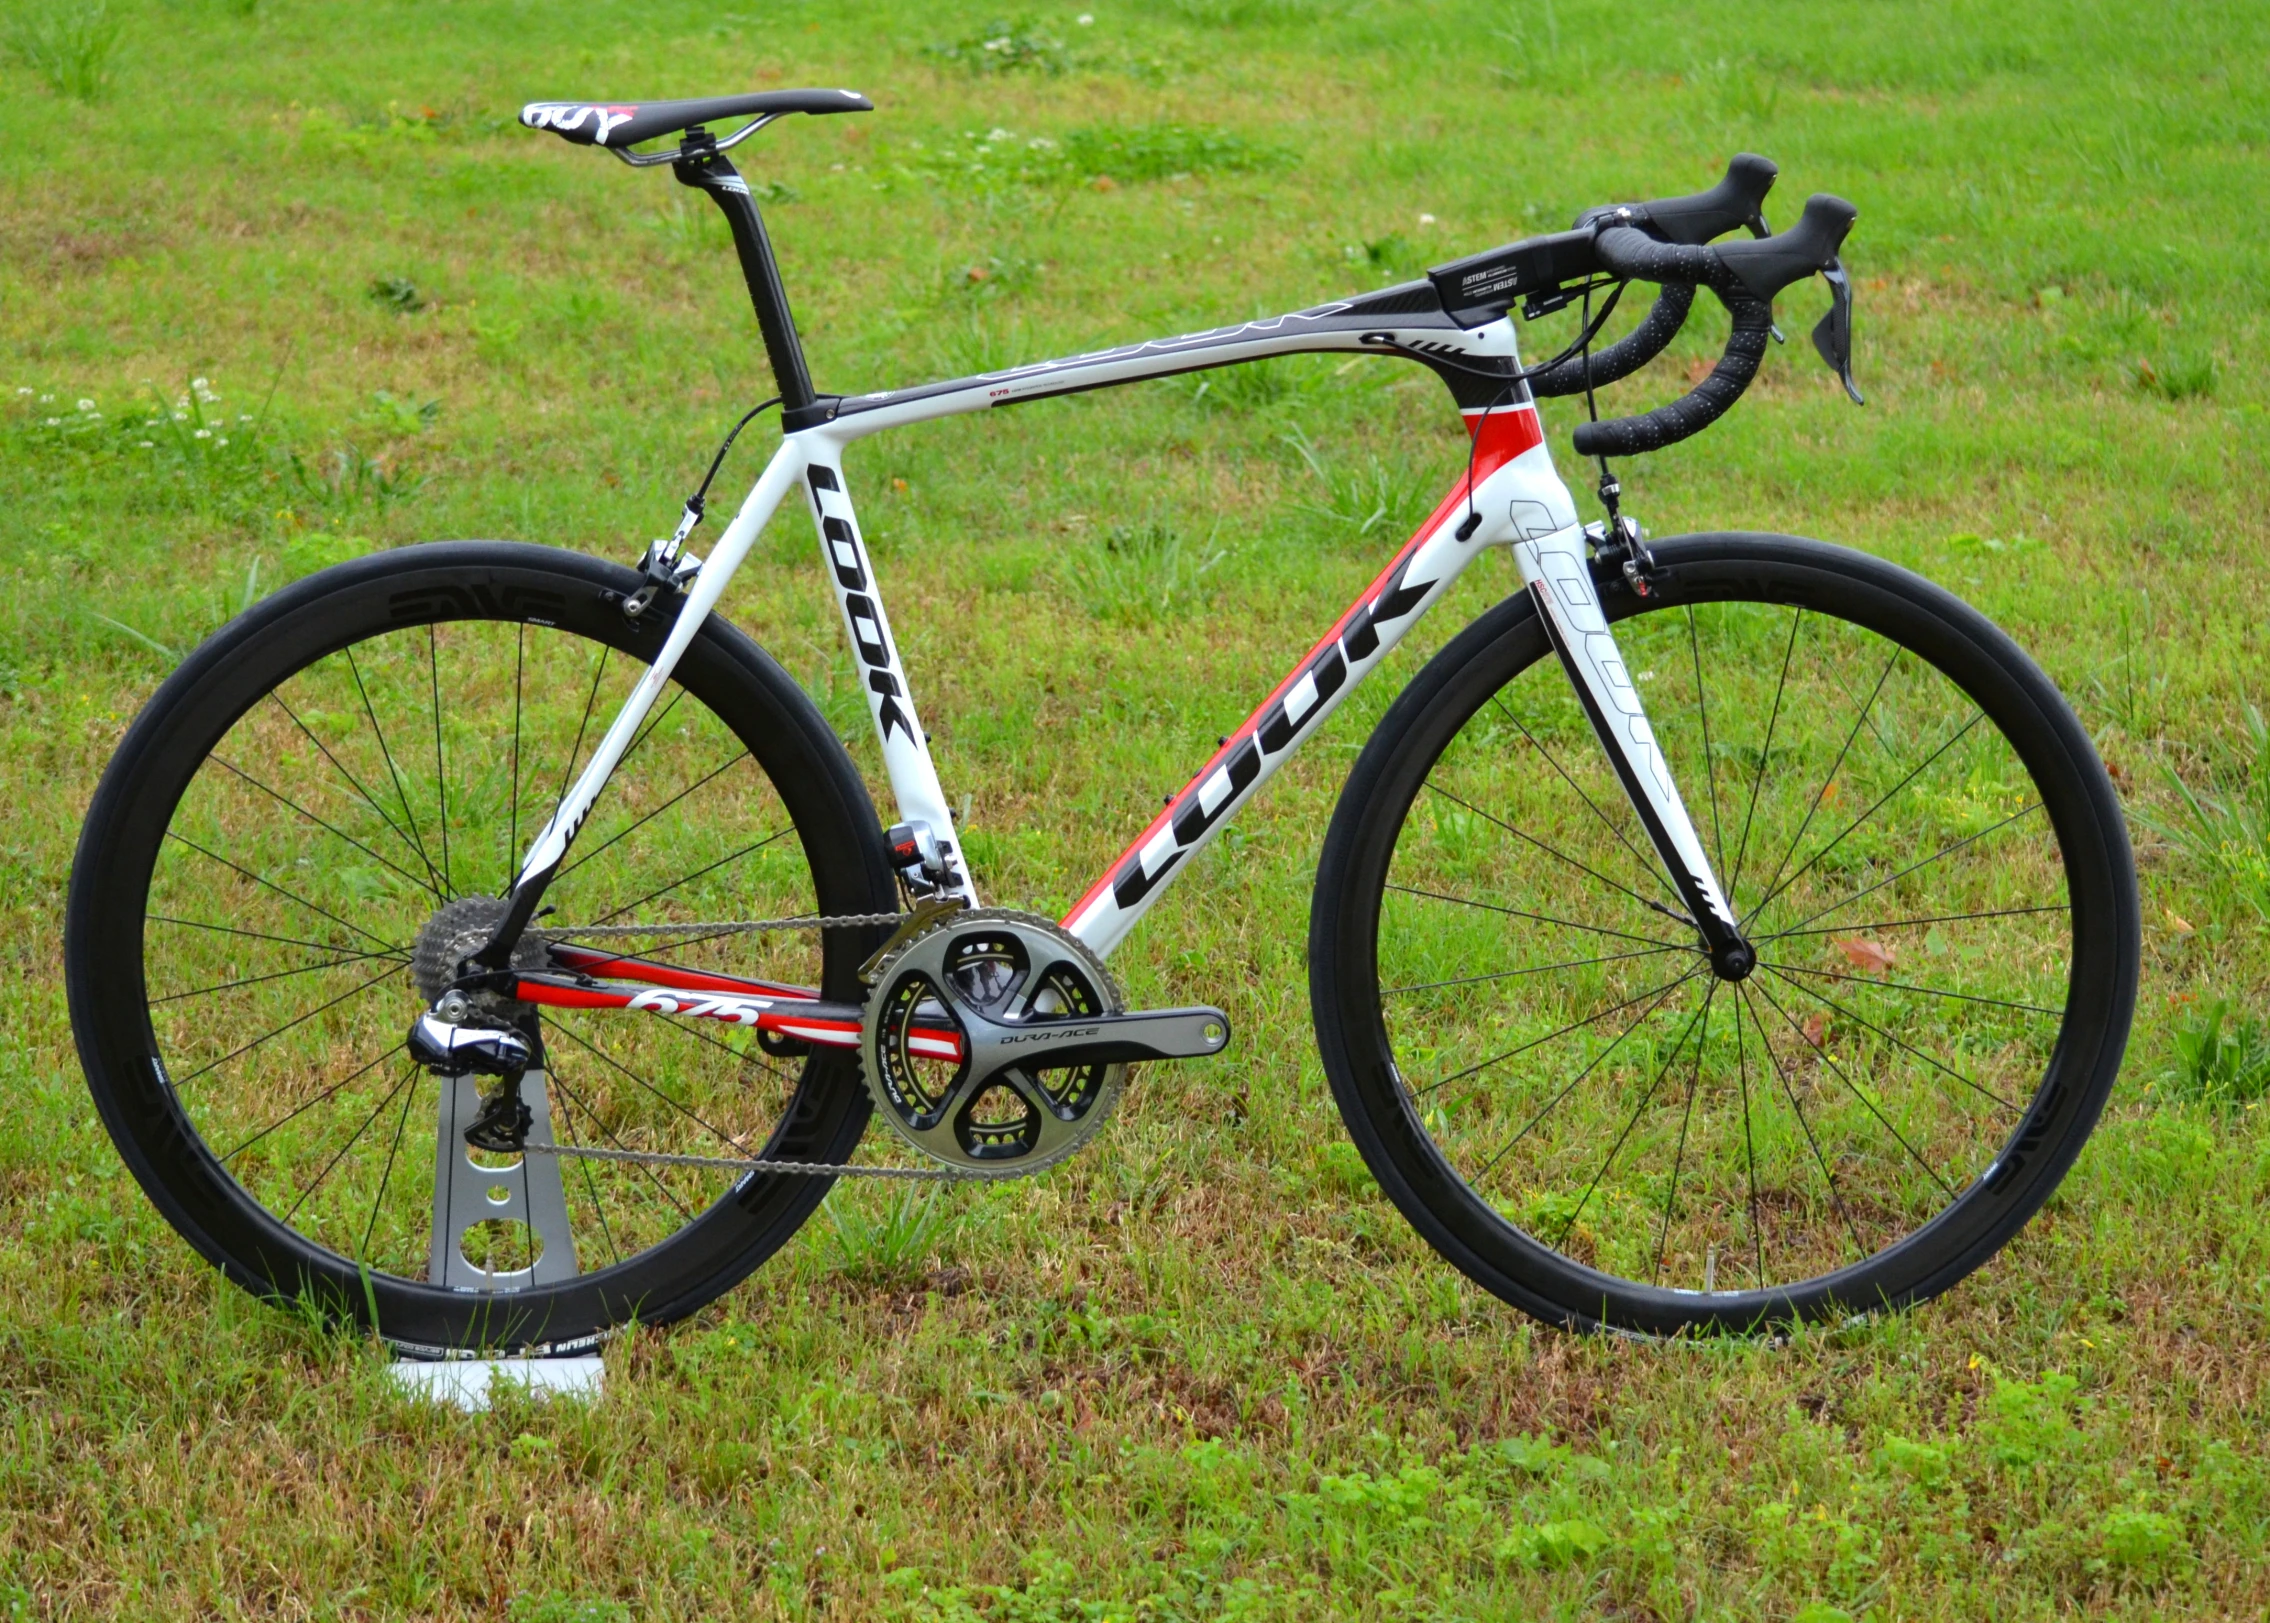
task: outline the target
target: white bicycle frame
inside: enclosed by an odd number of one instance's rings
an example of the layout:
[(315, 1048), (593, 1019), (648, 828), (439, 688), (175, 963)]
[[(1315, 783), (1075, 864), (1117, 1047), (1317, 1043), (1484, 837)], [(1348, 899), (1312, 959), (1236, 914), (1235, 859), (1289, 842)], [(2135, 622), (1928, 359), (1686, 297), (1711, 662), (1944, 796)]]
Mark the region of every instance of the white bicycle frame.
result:
[[(1640, 817), (1700, 929), (1732, 936), (1736, 927), (1600, 607), (1588, 563), (1588, 538), (1545, 446), (1536, 408), (1523, 385), (1518, 402), (1464, 412), (1473, 447), (1471, 467), (1353, 604), (1064, 916), (1062, 925), (1100, 955), (1110, 953), (1204, 847), (1438, 601), (1474, 559), (1492, 547), (1509, 546), (1571, 679)], [(691, 642), (793, 486), (804, 489), (863, 682), (900, 820), (928, 825), (953, 868), (944, 889), (975, 905), (978, 899), (851, 502), (843, 454), (856, 441), (885, 430), (1003, 404), (1291, 353), (1336, 350), (1518, 366), (1510, 318), (1469, 332), (1440, 323), (1382, 323), (1379, 297), (922, 387), (842, 399), (831, 420), (787, 435), (696, 576), (671, 633), (550, 821), (533, 840), (516, 886), (553, 872)]]

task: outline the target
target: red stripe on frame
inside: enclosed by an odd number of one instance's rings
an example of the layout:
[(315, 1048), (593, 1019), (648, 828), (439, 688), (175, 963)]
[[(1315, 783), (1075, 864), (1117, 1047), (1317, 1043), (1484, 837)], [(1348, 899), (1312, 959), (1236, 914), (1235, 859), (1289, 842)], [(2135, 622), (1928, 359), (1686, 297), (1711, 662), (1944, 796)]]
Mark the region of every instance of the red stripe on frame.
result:
[(817, 999), (816, 989), (741, 978), (711, 972), (686, 969), (634, 958), (620, 958), (589, 948), (555, 942), (550, 949), (553, 956), (585, 975), (637, 981), (651, 985), (692, 990), (706, 990), (782, 999)]
[[(759, 1010), (756, 1029), (772, 1031), (817, 1044), (839, 1047), (857, 1047), (862, 1034), (858, 1021), (822, 1018), (797, 1011), (796, 1002), (817, 1002), (809, 997), (785, 1000), (785, 1006)], [(628, 1010), (634, 998), (649, 988), (574, 987), (523, 978), (518, 980), (512, 993), (519, 1001), (551, 1007)], [(960, 1032), (952, 1029), (917, 1028), (909, 1043), (929, 1057), (957, 1060), (962, 1057)], [(692, 1017), (701, 1017), (698, 1010), (674, 1011)]]

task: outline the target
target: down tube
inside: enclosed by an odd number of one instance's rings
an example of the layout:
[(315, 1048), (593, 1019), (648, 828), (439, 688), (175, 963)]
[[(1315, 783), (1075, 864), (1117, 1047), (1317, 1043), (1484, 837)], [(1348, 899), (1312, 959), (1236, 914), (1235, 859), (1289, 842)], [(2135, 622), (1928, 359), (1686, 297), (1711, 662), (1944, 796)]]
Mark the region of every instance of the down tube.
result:
[[(1227, 740), (1061, 922), (1100, 955), (1113, 950), (1194, 856), (1408, 633), (1475, 557), (1490, 546), (1575, 531), (1575, 508), (1546, 451), (1533, 404), (1467, 416), (1469, 432), (1476, 436), (1472, 485), (1463, 477), (1390, 563), (1303, 660)], [(1470, 509), (1480, 522), (1467, 526)]]

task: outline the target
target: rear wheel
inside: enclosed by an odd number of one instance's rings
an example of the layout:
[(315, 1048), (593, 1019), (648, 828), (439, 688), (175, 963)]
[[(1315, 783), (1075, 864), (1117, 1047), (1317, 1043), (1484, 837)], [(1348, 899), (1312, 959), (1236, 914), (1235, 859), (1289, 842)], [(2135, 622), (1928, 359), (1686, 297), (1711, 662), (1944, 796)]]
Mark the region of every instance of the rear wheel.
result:
[[(446, 1083), (409, 1062), (402, 1041), (439, 963), (484, 930), (521, 854), (669, 632), (667, 604), (632, 622), (620, 612), (633, 572), (548, 548), (470, 543), (408, 548), (341, 566), (277, 594), (217, 635), (162, 686), (120, 746), (90, 809), (73, 871), (65, 957), (74, 1028), (95, 1099), (127, 1162), (170, 1223), (240, 1285), (361, 1321), (408, 1348), (573, 1348), (634, 1317), (665, 1321), (708, 1303), (782, 1245), (827, 1193), (828, 1179), (651, 1163), (469, 1154), (461, 1143), (473, 1082)], [(877, 819), (853, 765), (807, 697), (747, 638), (713, 618), (692, 643), (549, 888), (539, 931), (573, 942), (576, 926), (873, 913), (895, 905)], [(623, 1010), (524, 1009), (542, 1049), (526, 1098), (560, 1146), (837, 1163), (850, 1156), (870, 1110), (851, 1054), (769, 1051), (751, 1030)], [(619, 942), (607, 947), (857, 1000), (857, 966), (881, 932), (846, 929)], [(484, 1200), (504, 1215), (475, 1221), (464, 1204)]]
[(1496, 1295), (1556, 1323), (1655, 1333), (1820, 1318), (1913, 1302), (1947, 1288), (1992, 1255), (2051, 1193), (2092, 1127), (2121, 1060), (2136, 987), (2139, 922), (2130, 852), (2117, 802), (2089, 741), (2047, 678), (1991, 623), (1921, 579), (1865, 556), (1791, 537), (1717, 534), (1656, 543), (1660, 574), (1646, 600), (1601, 570), (1600, 595), (1686, 804), (1759, 962), (1741, 981), (1714, 973), (1523, 593), (1477, 621), (1421, 671), (1375, 731), (1336, 808), (1311, 921), (1312, 1000), (1324, 1061), (1345, 1121), (1385, 1191), (1444, 1256)]

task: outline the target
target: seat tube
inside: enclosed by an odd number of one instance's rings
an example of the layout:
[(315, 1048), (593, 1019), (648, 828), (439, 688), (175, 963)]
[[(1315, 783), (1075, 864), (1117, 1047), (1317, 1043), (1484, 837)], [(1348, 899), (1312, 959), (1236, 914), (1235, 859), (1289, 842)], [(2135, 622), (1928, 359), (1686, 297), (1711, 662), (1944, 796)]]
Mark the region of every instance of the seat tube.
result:
[(947, 870), (937, 889), (941, 895), (958, 895), (972, 907), (980, 904), (953, 815), (942, 788), (860, 531), (842, 467), (842, 443), (822, 430), (793, 436), (806, 458), (805, 484), (825, 561), (854, 654), (900, 819), (926, 826), (936, 839)]

